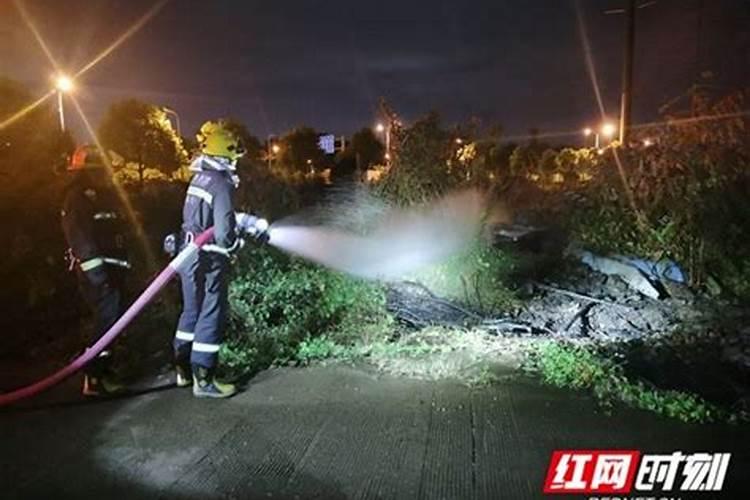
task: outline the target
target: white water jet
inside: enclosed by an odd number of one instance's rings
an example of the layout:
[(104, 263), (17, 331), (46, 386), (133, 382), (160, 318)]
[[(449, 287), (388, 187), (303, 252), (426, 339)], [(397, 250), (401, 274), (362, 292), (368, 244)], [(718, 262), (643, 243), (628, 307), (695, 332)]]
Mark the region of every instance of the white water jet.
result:
[(440, 261), (462, 250), (476, 238), (480, 229), (485, 200), (475, 191), (471, 190), (449, 195), (425, 208), (417, 210), (392, 209), (384, 211), (368, 233), (364, 235), (322, 225), (311, 226), (275, 224), (270, 229), (270, 243), (283, 250), (328, 267), (368, 279), (391, 280)]

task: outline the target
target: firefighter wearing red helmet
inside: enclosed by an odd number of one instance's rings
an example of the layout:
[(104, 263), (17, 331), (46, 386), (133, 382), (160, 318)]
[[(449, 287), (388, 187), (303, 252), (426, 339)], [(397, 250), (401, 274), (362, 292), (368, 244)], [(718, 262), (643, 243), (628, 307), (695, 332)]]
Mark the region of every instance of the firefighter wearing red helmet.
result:
[[(122, 214), (120, 199), (102, 157), (95, 146), (83, 145), (75, 150), (67, 169), (72, 178), (65, 191), (62, 212), (62, 227), (69, 247), (68, 252), (70, 269), (76, 273), (81, 293), (94, 314), (94, 334), (98, 339), (111, 327), (120, 315), (122, 303), (122, 290), (126, 271), (130, 268), (124, 243), (125, 223)], [(112, 369), (111, 351), (103, 351), (84, 371), (83, 394), (89, 396), (107, 395), (119, 392), (124, 388), (116, 382)]]

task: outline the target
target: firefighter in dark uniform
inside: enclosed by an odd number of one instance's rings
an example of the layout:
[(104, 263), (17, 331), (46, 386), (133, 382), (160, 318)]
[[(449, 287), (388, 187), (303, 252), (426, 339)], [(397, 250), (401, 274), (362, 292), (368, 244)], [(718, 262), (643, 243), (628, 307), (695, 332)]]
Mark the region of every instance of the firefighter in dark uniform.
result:
[(188, 244), (196, 235), (214, 226), (214, 243), (203, 246), (200, 252), (190, 261), (185, 263), (180, 275), (182, 285), (183, 307), (174, 340), (175, 360), (178, 387), (192, 386), (194, 397), (229, 398), (237, 392), (235, 385), (218, 382), (215, 377), (218, 354), (223, 338), (228, 312), (228, 275), (231, 255), (242, 246), (243, 242), (240, 232), (247, 232), (241, 227), (246, 214), (234, 214), (232, 196), (240, 180), (235, 174), (236, 162), (244, 153), (244, 148), (236, 135), (221, 121), (209, 121), (202, 126), (197, 136), (201, 154), (191, 163), (190, 169), (194, 174), (187, 189), (183, 212), (183, 232)]
[[(65, 191), (62, 213), (62, 226), (69, 247), (68, 254), (71, 270), (75, 270), (81, 292), (94, 314), (94, 335), (98, 339), (111, 327), (121, 314), (122, 290), (126, 271), (130, 268), (124, 243), (125, 222), (122, 216), (120, 199), (108, 171), (96, 147), (85, 145), (76, 149), (67, 170), (74, 176)], [(105, 395), (120, 392), (124, 387), (117, 383), (111, 369), (112, 358), (111, 352), (105, 350), (87, 366), (84, 373), (83, 394), (89, 396)]]

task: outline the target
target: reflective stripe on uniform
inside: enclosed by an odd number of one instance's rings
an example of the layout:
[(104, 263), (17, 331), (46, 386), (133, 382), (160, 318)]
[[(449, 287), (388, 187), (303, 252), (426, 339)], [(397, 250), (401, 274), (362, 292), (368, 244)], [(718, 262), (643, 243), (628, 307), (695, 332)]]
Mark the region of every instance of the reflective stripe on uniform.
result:
[(114, 212), (99, 212), (94, 214), (93, 218), (96, 220), (116, 219), (118, 217), (116, 213)]
[(218, 352), (220, 348), (220, 344), (210, 344), (198, 342), (194, 342), (191, 349), (195, 352), (214, 353)]
[(230, 257), (229, 249), (213, 244), (206, 244), (200, 248), (205, 251), (210, 252), (218, 253), (227, 257)]
[(104, 264), (104, 259), (98, 257), (94, 257), (96, 258), (89, 259), (80, 263), (80, 267), (82, 271), (86, 272), (96, 268)]
[(80, 263), (80, 267), (82, 271), (87, 272), (96, 268), (106, 263), (107, 264), (118, 265), (116, 266), (124, 267), (129, 269), (131, 267), (130, 263), (124, 260), (117, 259), (106, 257), (94, 257), (96, 258), (89, 259)]
[(128, 261), (106, 257), (102, 259), (105, 263), (127, 268), (130, 269), (131, 265)]
[(189, 186), (187, 191), (187, 195), (195, 196), (201, 199), (210, 205), (213, 200), (213, 195), (204, 189), (196, 186)]
[(194, 333), (193, 333), (177, 330), (175, 336), (176, 339), (191, 342), (194, 340)]

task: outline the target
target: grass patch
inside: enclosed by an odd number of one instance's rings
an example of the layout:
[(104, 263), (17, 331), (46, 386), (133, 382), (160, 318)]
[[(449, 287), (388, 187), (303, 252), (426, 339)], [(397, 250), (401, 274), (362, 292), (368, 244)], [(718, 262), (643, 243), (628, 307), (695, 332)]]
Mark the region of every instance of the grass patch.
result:
[(651, 411), (663, 416), (691, 423), (724, 422), (733, 422), (737, 420), (737, 416), (693, 394), (674, 390), (666, 390), (653, 387), (640, 380), (632, 380), (625, 376), (623, 367), (612, 359), (598, 354), (593, 347), (549, 341), (534, 345), (524, 369), (540, 376), (544, 383), (557, 387), (592, 391), (604, 409), (611, 409), (614, 404), (621, 403), (634, 408)]
[(412, 332), (395, 340), (380, 339), (369, 343), (361, 341), (348, 344), (341, 344), (331, 337), (311, 337), (299, 343), (295, 359), (303, 365), (328, 360), (348, 362), (362, 361), (389, 375), (427, 380), (454, 379), (473, 387), (487, 386), (517, 371), (521, 363), (525, 343), (518, 339), (497, 339), (480, 330), (472, 330), (438, 327), (429, 327), (416, 332)]

